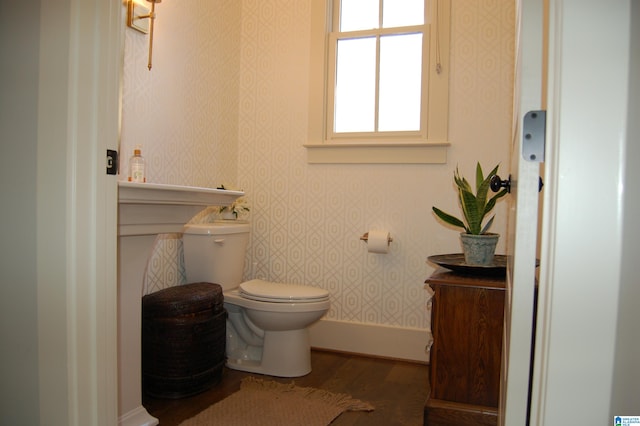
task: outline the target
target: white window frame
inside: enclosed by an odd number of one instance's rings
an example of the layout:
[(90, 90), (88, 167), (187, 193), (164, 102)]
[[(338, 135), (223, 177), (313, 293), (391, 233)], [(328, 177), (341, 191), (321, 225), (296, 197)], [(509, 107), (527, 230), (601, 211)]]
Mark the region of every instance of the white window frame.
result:
[(309, 130), (307, 147), (307, 159), (309, 163), (446, 163), (447, 148), (450, 144), (448, 138), (449, 96), (449, 62), (450, 0), (431, 0), (426, 3), (432, 7), (429, 13), (431, 20), (425, 26), (425, 50), (428, 42), (428, 55), (423, 55), (423, 59), (429, 62), (424, 66), (428, 71), (423, 77), (423, 85), (427, 90), (423, 91), (422, 116), (422, 129), (418, 132), (382, 132), (376, 135), (366, 134), (334, 134), (331, 116), (333, 108), (333, 90), (326, 90), (334, 84), (335, 60), (331, 44), (336, 42), (336, 35), (332, 33), (331, 23), (336, 21), (337, 10), (334, 4), (340, 0), (312, 0), (312, 11), (309, 110)]

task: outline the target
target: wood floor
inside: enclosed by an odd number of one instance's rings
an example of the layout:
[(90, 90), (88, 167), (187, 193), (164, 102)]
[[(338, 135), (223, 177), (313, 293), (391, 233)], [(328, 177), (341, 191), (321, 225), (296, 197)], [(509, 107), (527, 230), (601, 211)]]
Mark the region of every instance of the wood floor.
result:
[(251, 375), (284, 383), (294, 382), (297, 386), (319, 388), (338, 393), (345, 393), (374, 405), (375, 410), (371, 412), (345, 412), (333, 422), (331, 426), (373, 426), (380, 425), (417, 426), (423, 424), (423, 411), (428, 392), (428, 366), (423, 364), (366, 357), (348, 354), (312, 350), (312, 372), (306, 376), (293, 379), (276, 378), (241, 372), (225, 368), (223, 374), (222, 381), (211, 390), (192, 397), (175, 400), (143, 397), (143, 404), (150, 414), (159, 419), (161, 426), (174, 426), (239, 390), (241, 378)]

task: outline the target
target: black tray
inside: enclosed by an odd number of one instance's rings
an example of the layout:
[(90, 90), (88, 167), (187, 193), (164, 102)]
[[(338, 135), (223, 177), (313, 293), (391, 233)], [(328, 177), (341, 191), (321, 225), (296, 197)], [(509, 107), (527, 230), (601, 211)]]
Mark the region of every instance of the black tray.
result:
[(507, 259), (507, 255), (495, 255), (492, 264), (484, 266), (482, 265), (470, 265), (465, 263), (464, 254), (462, 253), (435, 255), (427, 257), (429, 261), (443, 267), (454, 271), (472, 275), (502, 275), (506, 274)]

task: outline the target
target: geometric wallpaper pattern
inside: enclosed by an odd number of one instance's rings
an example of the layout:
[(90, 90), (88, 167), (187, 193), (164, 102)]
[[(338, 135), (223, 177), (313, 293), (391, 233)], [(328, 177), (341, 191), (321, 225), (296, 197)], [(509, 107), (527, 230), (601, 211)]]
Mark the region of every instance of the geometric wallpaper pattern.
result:
[(157, 236), (145, 269), (143, 277), (143, 285), (142, 296), (167, 288), (185, 284), (186, 282), (186, 273), (184, 267), (184, 259), (182, 239), (182, 234), (176, 233), (169, 234), (161, 234)]
[[(126, 28), (122, 105), (122, 131), (120, 147), (122, 161), (120, 169), (121, 179), (127, 179), (127, 164), (135, 146), (140, 145), (147, 164), (146, 177), (148, 182), (210, 187), (216, 187), (223, 183), (235, 181), (237, 172), (237, 133), (238, 83), (240, 14), (236, 0), (214, 1), (185, 0), (158, 3), (155, 12), (153, 55), (153, 68), (147, 69), (149, 35)], [(123, 19), (126, 19), (126, 7), (123, 7)]]
[[(148, 181), (213, 187), (225, 182), (246, 191), (250, 206), (251, 240), (245, 263), (245, 277), (320, 286), (331, 292), (330, 319), (412, 328), (429, 328), (427, 306), (430, 296), (423, 283), (435, 267), (425, 262), (428, 255), (460, 252), (457, 232), (438, 223), (430, 211), (432, 205), (457, 212), (452, 176), (457, 165), (465, 175), (473, 173), (476, 160), (489, 167), (499, 163), (504, 171), (508, 164), (511, 137), (514, 25), (514, 6), (511, 0), (482, 1), (460, 0), (452, 1), (449, 152), (446, 165), (384, 164), (307, 164), (305, 147), (308, 121), (308, 90), (311, 0), (207, 1), (160, 2), (154, 44), (154, 67), (150, 74), (146, 67), (146, 45), (129, 30), (125, 39), (125, 76), (123, 102), (123, 148), (130, 149), (142, 139), (152, 163)], [(388, 254), (370, 254), (360, 236), (374, 228), (388, 229), (394, 238)], [(493, 232), (503, 233), (506, 228), (506, 209), (499, 202)], [(200, 26), (207, 18), (217, 24)], [(185, 9), (195, 16), (185, 18)], [(503, 238), (497, 252), (504, 248)], [(144, 135), (153, 128), (153, 136)]]

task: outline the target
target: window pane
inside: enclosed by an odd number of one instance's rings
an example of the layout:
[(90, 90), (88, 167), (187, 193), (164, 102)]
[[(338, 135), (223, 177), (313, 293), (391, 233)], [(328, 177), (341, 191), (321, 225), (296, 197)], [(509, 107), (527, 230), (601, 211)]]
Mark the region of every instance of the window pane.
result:
[(375, 109), (375, 82), (376, 60), (376, 39), (371, 38), (339, 40), (337, 48), (337, 62), (335, 96), (335, 105), (334, 132), (351, 132), (374, 131)]
[(340, 32), (374, 29), (379, 27), (379, 0), (341, 0), (340, 19)]
[(387, 28), (414, 25), (422, 25), (424, 22), (424, 0), (383, 0), (383, 28)]
[(380, 69), (379, 131), (408, 131), (420, 129), (421, 83), (422, 34), (410, 34), (380, 37)]

